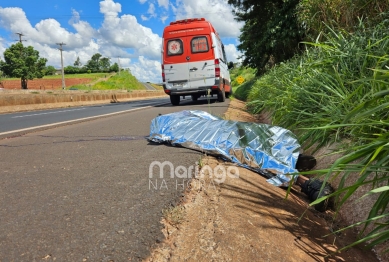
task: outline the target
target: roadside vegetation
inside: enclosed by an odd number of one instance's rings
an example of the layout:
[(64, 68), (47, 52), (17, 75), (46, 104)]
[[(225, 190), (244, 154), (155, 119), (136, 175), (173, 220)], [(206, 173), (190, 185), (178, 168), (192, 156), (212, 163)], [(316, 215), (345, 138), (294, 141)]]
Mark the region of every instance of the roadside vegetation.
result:
[(0, 60), (0, 71), (6, 76), (15, 77), (21, 80), (21, 89), (27, 89), (28, 80), (31, 80), (35, 78), (42, 78), (44, 75), (44, 70), (46, 66), (47, 59), (39, 57), (39, 52), (35, 50), (32, 46), (24, 47), (22, 43), (17, 43), (5, 50), (4, 55), (4, 61)]
[[(66, 75), (65, 73), (65, 79), (76, 78), (85, 78), (92, 79), (92, 81), (102, 78), (108, 77), (111, 74), (105, 73), (89, 73), (91, 74), (85, 73), (87, 74), (80, 74)], [(56, 75), (46, 75), (41, 78), (43, 79), (61, 79), (62, 77), (62, 75), (58, 74)], [(5, 78), (5, 77), (1, 79), (4, 80), (14, 80), (18, 78), (13, 78), (9, 77)]]
[[(66, 74), (64, 75), (65, 79), (70, 78), (87, 78), (95, 80), (108, 77), (113, 73), (83, 73), (81, 74), (72, 74), (70, 75)], [(61, 79), (62, 77), (61, 73), (56, 75), (46, 75), (42, 78), (47, 79)]]
[(119, 74), (111, 75), (106, 79), (107, 74), (103, 74), (101, 81), (98, 81), (94, 84), (87, 84), (77, 85), (70, 87), (70, 89), (91, 90), (128, 90), (126, 91), (135, 90), (145, 90), (145, 88), (128, 70), (123, 70)]
[[(234, 69), (231, 73), (235, 97), (246, 101), (250, 111), (255, 114), (266, 111), (271, 113), (273, 124), (285, 127), (296, 133), (303, 147), (313, 152), (318, 149), (330, 144), (338, 145), (337, 152), (343, 155), (326, 170), (314, 171), (323, 179), (330, 182), (336, 177), (340, 179), (336, 192), (331, 195), (336, 201), (337, 210), (341, 209), (343, 204), (362, 187), (369, 186), (369, 191), (360, 198), (376, 194), (376, 201), (371, 207), (368, 218), (351, 226), (359, 225), (361, 238), (350, 246), (366, 241), (369, 247), (387, 243), (389, 239), (389, 214), (388, 209), (389, 193), (389, 25), (388, 1), (311, 1), (301, 1), (297, 7), (300, 11), (299, 21), (305, 21), (306, 31), (305, 40), (301, 41), (302, 52), (297, 52), (292, 58), (272, 64), (261, 64), (261, 68), (255, 68), (254, 72), (257, 76), (253, 77), (253, 69), (248, 67), (253, 64), (243, 62), (242, 66)], [(245, 75), (247, 79), (243, 84), (236, 86), (236, 77)], [(357, 181), (351, 185), (346, 185), (346, 181), (357, 173)]]
[[(57, 69), (50, 65), (46, 66), (47, 59), (39, 57), (39, 52), (31, 46), (26, 47), (21, 43), (16, 43), (4, 51), (4, 61), (0, 60), (0, 72), (3, 79), (0, 80), (10, 80), (14, 78), (19, 78), (21, 81), (21, 89), (28, 89), (28, 80), (32, 80), (35, 78), (57, 79), (62, 77), (61, 73), (58, 74)], [(119, 67), (117, 63), (111, 64), (110, 58), (104, 57), (100, 53), (95, 53), (85, 65), (82, 65), (78, 56), (73, 65), (64, 67), (65, 78), (91, 78), (91, 76), (98, 78), (105, 77), (109, 74), (122, 71), (125, 71)]]
[(148, 83), (155, 88), (157, 90), (164, 90), (163, 87), (163, 86), (152, 83)]
[[(87, 78), (92, 80), (89, 84), (83, 84), (68, 86), (67, 89), (74, 90), (129, 90), (145, 90), (145, 88), (130, 72), (126, 70), (122, 70), (120, 74), (112, 73), (93, 73), (77, 74), (65, 75), (65, 79), (78, 78)], [(60, 79), (63, 77), (60, 75), (49, 75), (41, 78), (45, 79)], [(163, 89), (163, 88), (155, 84), (151, 84), (158, 90)], [(0, 80), (15, 80), (15, 78), (0, 78)]]

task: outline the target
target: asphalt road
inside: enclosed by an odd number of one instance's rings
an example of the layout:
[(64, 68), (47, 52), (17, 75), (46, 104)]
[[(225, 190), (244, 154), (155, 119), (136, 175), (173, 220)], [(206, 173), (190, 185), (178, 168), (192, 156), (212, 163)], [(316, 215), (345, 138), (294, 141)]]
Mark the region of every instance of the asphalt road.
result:
[(156, 90), (153, 86), (148, 83), (142, 82), (142, 83), (145, 87), (147, 90)]
[[(171, 161), (175, 167), (179, 165), (189, 167), (200, 159), (201, 153), (182, 148), (152, 144), (144, 138), (149, 134), (150, 121), (158, 115), (189, 109), (203, 110), (221, 116), (228, 108), (228, 100), (221, 104), (212, 100), (209, 106), (205, 99), (195, 104), (190, 102), (177, 107), (168, 105), (135, 111), (40, 131), (32, 132), (22, 136), (0, 140), (0, 261), (138, 261), (148, 256), (151, 247), (163, 239), (160, 221), (162, 215), (161, 211), (175, 203), (182, 195), (184, 181), (166, 175), (161, 179), (155, 174), (149, 180), (149, 168), (152, 161)], [(194, 217), (190, 219), (201, 219), (201, 217)]]
[(9, 132), (14, 130), (23, 129), (46, 125), (54, 124), (60, 122), (70, 121), (98, 116), (137, 109), (144, 107), (155, 106), (170, 103), (170, 99), (167, 97), (165, 98), (160, 98), (125, 102), (115, 103), (111, 103), (100, 105), (76, 107), (45, 110), (5, 114), (0, 114), (0, 137), (2, 133)]

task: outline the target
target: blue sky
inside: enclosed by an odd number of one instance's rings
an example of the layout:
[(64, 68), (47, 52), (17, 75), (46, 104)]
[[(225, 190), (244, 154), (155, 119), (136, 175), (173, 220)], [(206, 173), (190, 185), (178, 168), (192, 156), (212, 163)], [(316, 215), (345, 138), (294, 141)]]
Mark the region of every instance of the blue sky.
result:
[(74, 0), (49, 0), (45, 1), (29, 0), (20, 0), (16, 1), (2, 0), (0, 4), (0, 59), (6, 48), (15, 43), (18, 38), (17, 33), (23, 33), (24, 45), (30, 45), (40, 52), (40, 56), (48, 59), (48, 64), (60, 69), (60, 53), (56, 44), (62, 42), (66, 44), (63, 48), (64, 66), (72, 65), (78, 56), (84, 65), (94, 53), (99, 53), (110, 58), (112, 63), (120, 61), (121, 67), (130, 68), (132, 73), (141, 81), (161, 82), (161, 74), (160, 54), (163, 28), (172, 21), (188, 18), (199, 17), (204, 17), (212, 23), (220, 35), (226, 47), (227, 56), (230, 61), (236, 62), (240, 54), (236, 47), (242, 24), (234, 20), (231, 6), (227, 5), (227, 0), (105, 0), (98, 1)]

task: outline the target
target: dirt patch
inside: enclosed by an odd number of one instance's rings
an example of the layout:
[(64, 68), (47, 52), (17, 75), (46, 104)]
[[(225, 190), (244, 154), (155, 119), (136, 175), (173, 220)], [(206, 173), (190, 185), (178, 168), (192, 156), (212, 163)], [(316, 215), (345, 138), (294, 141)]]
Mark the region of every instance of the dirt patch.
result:
[[(52, 90), (61, 89), (62, 87), (62, 79), (58, 78), (60, 79), (39, 79), (29, 80), (28, 83), (28, 89), (41, 90)], [(82, 84), (87, 84), (94, 80), (91, 78), (68, 78), (66, 79), (65, 80), (65, 85), (68, 86), (72, 86)], [(2, 80), (1, 83), (0, 87), (7, 89), (19, 89), (21, 88), (21, 84), (20, 80)]]
[[(355, 241), (357, 236), (352, 230), (336, 235), (324, 236), (344, 225), (339, 221), (333, 221), (331, 210), (321, 213), (308, 206), (308, 201), (305, 195), (299, 191), (299, 187), (293, 187), (290, 196), (285, 200), (286, 190), (272, 186), (262, 177), (258, 174), (242, 168), (236, 167), (236, 177), (228, 177), (223, 183), (218, 184), (208, 176), (206, 171), (200, 171), (203, 177), (192, 179), (181, 205), (171, 210), (172, 216), (165, 214), (162, 222), (165, 227), (163, 231), (166, 239), (155, 248), (150, 257), (145, 261), (378, 261), (374, 253), (359, 246), (337, 254), (337, 250)], [(246, 113), (244, 103), (234, 99), (226, 115), (226, 119), (246, 121), (258, 121), (258, 117), (254, 117)], [(202, 165), (208, 165), (213, 168), (220, 164), (227, 167), (232, 164), (210, 157), (206, 157), (201, 160)]]

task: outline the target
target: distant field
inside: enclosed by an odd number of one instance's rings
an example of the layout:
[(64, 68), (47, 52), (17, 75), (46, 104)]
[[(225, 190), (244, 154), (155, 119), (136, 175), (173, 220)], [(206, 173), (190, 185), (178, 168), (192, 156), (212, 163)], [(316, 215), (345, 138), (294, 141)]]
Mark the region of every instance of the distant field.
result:
[[(65, 85), (66, 89), (93, 90), (144, 90), (145, 88), (132, 74), (126, 71), (122, 71), (119, 75), (115, 73), (111, 74), (107, 73), (76, 74), (65, 75)], [(53, 75), (51, 76), (46, 76), (40, 79), (28, 80), (28, 89), (39, 90), (51, 90), (62, 89), (62, 75)], [(16, 78), (6, 78), (4, 79), (0, 79), (0, 88), (11, 89), (21, 89), (20, 79)]]
[[(107, 77), (112, 74), (108, 73), (89, 73), (91, 74), (85, 73), (87, 74), (65, 74), (65, 79), (76, 78), (82, 78), (95, 79), (104, 78), (106, 75)], [(40, 79), (62, 79), (62, 75), (52, 75), (48, 76), (44, 76), (43, 78)], [(5, 78), (1, 80), (3, 80), (7, 81), (8, 80), (21, 80), (18, 78)], [(38, 79), (33, 79), (36, 80), (40, 80)]]
[[(27, 85), (28, 89), (51, 90), (61, 89), (62, 87), (62, 79), (60, 78), (53, 79), (41, 78), (43, 79), (39, 79), (29, 80)], [(65, 85), (66, 87), (70, 87), (74, 85), (85, 84), (91, 83), (91, 82), (95, 80), (96, 79), (90, 78), (69, 78), (65, 79)], [(21, 89), (21, 86), (20, 79), (6, 79), (1, 81), (0, 86), (1, 87), (7, 89)]]

